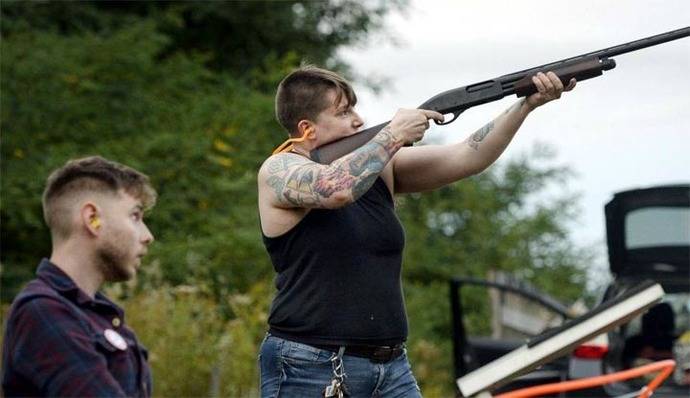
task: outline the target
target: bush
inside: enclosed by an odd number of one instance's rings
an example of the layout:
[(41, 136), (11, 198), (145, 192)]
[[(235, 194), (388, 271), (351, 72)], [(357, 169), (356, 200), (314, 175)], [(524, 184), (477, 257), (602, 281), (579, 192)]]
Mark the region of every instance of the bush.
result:
[[(134, 329), (140, 340), (149, 350), (149, 360), (154, 379), (154, 395), (162, 397), (184, 396), (188, 397), (209, 396), (242, 397), (258, 397), (258, 377), (257, 355), (265, 330), (270, 294), (266, 283), (258, 283), (251, 287), (247, 293), (228, 296), (226, 302), (222, 304), (200, 289), (191, 286), (165, 287), (143, 291), (122, 301), (126, 313), (128, 325)], [(221, 311), (225, 305), (232, 311), (233, 316), (229, 321)]]

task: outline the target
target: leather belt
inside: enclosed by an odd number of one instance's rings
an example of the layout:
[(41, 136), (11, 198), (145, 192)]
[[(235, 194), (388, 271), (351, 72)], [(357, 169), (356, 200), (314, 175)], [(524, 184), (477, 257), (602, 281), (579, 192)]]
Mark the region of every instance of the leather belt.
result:
[[(405, 344), (402, 343), (391, 346), (374, 346), (358, 345), (346, 346), (344, 354), (368, 359), (374, 363), (387, 363), (397, 358), (404, 353)], [(327, 345), (311, 345), (317, 348), (327, 350), (333, 352), (338, 352), (339, 346)]]

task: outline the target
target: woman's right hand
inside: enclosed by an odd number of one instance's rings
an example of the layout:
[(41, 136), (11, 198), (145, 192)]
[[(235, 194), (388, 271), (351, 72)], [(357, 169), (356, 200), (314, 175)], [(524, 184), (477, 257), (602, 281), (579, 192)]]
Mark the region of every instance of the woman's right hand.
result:
[(435, 111), (419, 109), (399, 109), (389, 124), (391, 133), (398, 139), (402, 141), (406, 144), (410, 144), (419, 141), (423, 138), (425, 132), (429, 127), (429, 120), (432, 119), (442, 123), (444, 119), (443, 115)]

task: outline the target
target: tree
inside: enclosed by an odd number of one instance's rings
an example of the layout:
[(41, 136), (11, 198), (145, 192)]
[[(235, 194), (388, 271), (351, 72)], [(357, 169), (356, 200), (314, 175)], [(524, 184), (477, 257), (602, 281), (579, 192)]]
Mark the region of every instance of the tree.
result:
[[(296, 54), (299, 59), (343, 71), (350, 69), (337, 56), (336, 52), (340, 47), (361, 42), (383, 29), (384, 17), (392, 11), (400, 11), (406, 7), (408, 0), (365, 0), (297, 1), (234, 1), (230, 2), (208, 1), (104, 1), (92, 0), (79, 2), (4, 2), (2, 9), (2, 34), (7, 37), (26, 30), (52, 32), (62, 36), (81, 35), (87, 33), (107, 35), (142, 20), (153, 21), (158, 32), (169, 40), (157, 57), (165, 58), (182, 53), (196, 57), (213, 70), (243, 79), (274, 72), (271, 62)], [(255, 87), (271, 93), (275, 88), (272, 81), (261, 81), (262, 85)]]

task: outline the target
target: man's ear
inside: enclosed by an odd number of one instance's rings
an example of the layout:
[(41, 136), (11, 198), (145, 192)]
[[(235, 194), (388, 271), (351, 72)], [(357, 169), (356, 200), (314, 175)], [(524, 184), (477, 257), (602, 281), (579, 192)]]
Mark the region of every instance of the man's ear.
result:
[(80, 212), (80, 222), (82, 226), (86, 228), (89, 233), (95, 236), (100, 235), (101, 222), (100, 211), (99, 207), (92, 202), (87, 202), (82, 205)]

